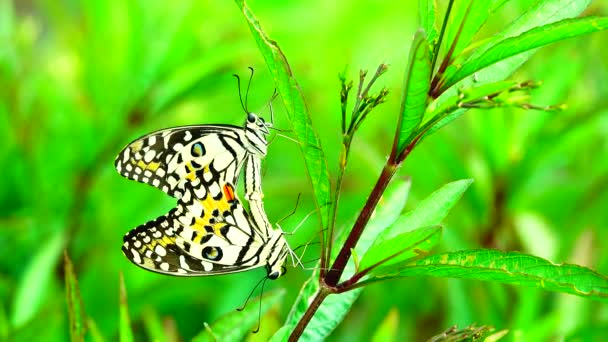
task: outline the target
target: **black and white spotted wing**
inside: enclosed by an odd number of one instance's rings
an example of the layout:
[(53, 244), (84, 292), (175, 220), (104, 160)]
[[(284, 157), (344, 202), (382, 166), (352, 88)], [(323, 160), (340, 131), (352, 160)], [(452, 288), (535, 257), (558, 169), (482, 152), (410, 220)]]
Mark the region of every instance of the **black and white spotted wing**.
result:
[(115, 160), (115, 168), (124, 177), (154, 186), (174, 197), (179, 198), (184, 194), (184, 183), (196, 181), (197, 172), (211, 168), (213, 172), (218, 172), (222, 182), (237, 183), (239, 174), (247, 156), (255, 156), (262, 159), (266, 154), (267, 148), (266, 137), (269, 133), (268, 129), (272, 125), (250, 112), (243, 127), (228, 125), (200, 125), (176, 127), (153, 132), (137, 139), (126, 146), (118, 155)]
[(233, 182), (236, 180), (246, 154), (243, 127), (224, 125), (202, 125), (171, 128), (151, 133), (140, 138), (127, 145), (118, 155), (115, 161), (115, 166), (118, 172), (124, 177), (154, 186), (174, 197), (179, 198), (184, 194), (184, 182), (196, 180), (196, 171), (210, 166), (217, 171), (222, 171), (226, 180)]
[(191, 184), (186, 184), (185, 192), (189, 194), (178, 201), (178, 206), (165, 215), (136, 228), (124, 235), (123, 254), (136, 265), (151, 271), (172, 275), (199, 276), (237, 272), (264, 266), (267, 268), (268, 278), (275, 279), (285, 273), (284, 265), (289, 250), (281, 230), (275, 230), (269, 235), (264, 235), (263, 231), (255, 228), (255, 223), (244, 209), (234, 191), (234, 186), (229, 183), (222, 183), (218, 194), (212, 190), (200, 196), (192, 192)]

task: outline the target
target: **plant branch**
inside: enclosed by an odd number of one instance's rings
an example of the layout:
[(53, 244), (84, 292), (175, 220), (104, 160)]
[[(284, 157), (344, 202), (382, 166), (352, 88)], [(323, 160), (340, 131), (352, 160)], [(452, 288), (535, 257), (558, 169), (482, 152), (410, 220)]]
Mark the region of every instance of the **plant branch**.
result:
[(325, 277), (325, 283), (330, 286), (336, 286), (338, 283), (348, 261), (352, 253), (351, 249), (354, 249), (376, 206), (394, 174), (400, 165), (389, 159), (383, 170), (366, 203), (359, 215), (345, 243), (342, 247), (335, 261), (330, 270)]
[(454, 1), (455, 0), (450, 0), (448, 4), (444, 18), (439, 36), (437, 42), (434, 47), (433, 52), (431, 67), (431, 72), (434, 71), (439, 52), (439, 50), (441, 46), (449, 18)]
[(445, 71), (448, 67), (452, 59), (454, 52), (463, 29), (471, 9), (474, 0), (471, 0), (467, 8), (463, 18), (460, 24), (448, 51), (436, 73), (431, 83), (429, 94), (432, 98), (436, 98), (440, 96), (444, 82), (443, 78), (442, 78)]
[(315, 313), (318, 309), (326, 297), (331, 293), (327, 287), (321, 284), (321, 286), (316, 294), (314, 298), (293, 330), (290, 335), (288, 339), (289, 342), (293, 342), (298, 341), (305, 329), (308, 324), (314, 316)]

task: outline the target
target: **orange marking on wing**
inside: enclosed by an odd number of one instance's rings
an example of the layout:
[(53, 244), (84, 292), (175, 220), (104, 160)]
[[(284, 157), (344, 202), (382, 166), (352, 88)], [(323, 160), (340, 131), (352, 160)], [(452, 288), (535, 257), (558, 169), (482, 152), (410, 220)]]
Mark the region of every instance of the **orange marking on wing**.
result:
[(224, 187), (224, 194), (227, 200), (227, 201), (231, 201), (235, 200), (234, 190), (232, 186), (229, 184), (225, 184)]

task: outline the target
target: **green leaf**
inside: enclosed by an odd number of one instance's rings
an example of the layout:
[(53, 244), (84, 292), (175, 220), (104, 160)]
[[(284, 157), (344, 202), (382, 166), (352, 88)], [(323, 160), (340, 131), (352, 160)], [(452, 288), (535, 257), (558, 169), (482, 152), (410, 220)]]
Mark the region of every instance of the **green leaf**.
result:
[(119, 295), (120, 299), (119, 312), (119, 340), (122, 342), (130, 342), (134, 341), (134, 340), (129, 313), (126, 289), (122, 272), (119, 275)]
[[(504, 4), (507, 0), (486, 0), (482, 1), (474, 0), (470, 0), (467, 2), (462, 2), (458, 5), (454, 7), (454, 14), (452, 24), (447, 27), (445, 40), (447, 49), (449, 49), (453, 43), (455, 38), (459, 30), (458, 40), (453, 49), (452, 56), (456, 56), (462, 52), (469, 44), (477, 32), (484, 24), (490, 15)], [(462, 24), (462, 29), (459, 28)]]
[(66, 297), (70, 327), (70, 335), (71, 341), (83, 341), (86, 328), (85, 317), (85, 313), (75, 272), (74, 271), (73, 265), (66, 251), (64, 251), (64, 267), (65, 279)]
[[(483, 53), (495, 45), (509, 37), (513, 37), (536, 27), (552, 23), (567, 18), (571, 18), (580, 14), (589, 4), (590, 0), (573, 0), (565, 3), (561, 0), (542, 0), (537, 2), (528, 10), (522, 15), (514, 21), (505, 29), (488, 39), (459, 65), (464, 65), (471, 61), (477, 60)], [(481, 83), (485, 83), (504, 79), (512, 73), (532, 55), (534, 51), (528, 51), (491, 65), (475, 73), (476, 82)], [(456, 91), (455, 89), (447, 90), (445, 95), (452, 96)], [(470, 78), (466, 78), (465, 82), (471, 82)], [(449, 67), (446, 72), (451, 72)], [(443, 89), (448, 89), (444, 85)]]
[(444, 277), (480, 280), (519, 285), (572, 294), (608, 302), (608, 277), (597, 273), (590, 269), (581, 266), (568, 264), (556, 264), (541, 258), (517, 252), (505, 252), (494, 250), (467, 250), (428, 256), (416, 261), (413, 265), (404, 267), (389, 277), (419, 277), (423, 276)]
[[(355, 248), (357, 254), (364, 255), (378, 234), (387, 227), (394, 223), (404, 208), (409, 194), (411, 183), (409, 179), (395, 179), (386, 191)], [(323, 302), (306, 328), (300, 340), (305, 341), (316, 341), (325, 339), (344, 318), (359, 295), (361, 288), (340, 294), (329, 295)], [(310, 302), (319, 289), (319, 273), (316, 269), (311, 276), (304, 284), (288, 316), (285, 326), (293, 329), (308, 307)], [(343, 230), (337, 239), (336, 246), (341, 246), (348, 235), (348, 230)], [(347, 266), (343, 276), (348, 276), (354, 274), (354, 265), (351, 261)], [(337, 255), (337, 248), (333, 253)]]
[(306, 166), (313, 188), (317, 207), (320, 213), (322, 226), (327, 227), (329, 218), (330, 188), (329, 174), (323, 150), (315, 131), (302, 94), (299, 86), (293, 74), (286, 58), (276, 42), (269, 39), (263, 31), (257, 19), (243, 0), (236, 0), (237, 4), (243, 13), (260, 51), (264, 58), (286, 108), (295, 136), (300, 143), (299, 145), (304, 156)]
[(385, 230), (377, 237), (376, 241), (385, 241), (403, 233), (421, 227), (435, 226), (440, 224), (452, 208), (465, 192), (472, 182), (472, 179), (465, 179), (446, 184), (434, 192), (418, 204), (415, 209), (404, 214), (391, 226)]
[(421, 123), (427, 104), (427, 93), (429, 92), (431, 72), (430, 47), (423, 30), (418, 30), (414, 37), (407, 70), (404, 79), (404, 89), (400, 111), (401, 115), (397, 124), (396, 152), (399, 156), (405, 148), (414, 138), (414, 133)]
[(447, 89), (459, 81), (472, 74), (490, 65), (516, 55), (551, 43), (585, 34), (601, 31), (608, 28), (608, 18), (594, 17), (586, 17), (584, 18), (566, 19), (558, 22), (534, 28), (515, 37), (508, 38), (494, 45), (487, 50), (476, 59), (467, 62), (461, 65), (451, 65), (446, 71), (446, 82), (443, 86), (443, 89)]
[(429, 43), (432, 48), (436, 44), (438, 37), (438, 32), (435, 21), (436, 17), (436, 5), (435, 0), (419, 0), (419, 16), (420, 24), (422, 28), (425, 32)]
[(171, 339), (166, 335), (163, 327), (163, 323), (161, 319), (153, 308), (148, 307), (142, 311), (142, 318), (143, 322), (146, 332), (148, 340), (153, 341), (167, 341)]
[[(261, 311), (260, 313), (259, 297), (255, 298), (251, 301), (252, 304), (247, 306), (241, 311), (234, 311), (224, 316), (212, 324), (206, 329), (202, 330), (197, 336), (192, 339), (193, 342), (212, 341), (242, 341), (246, 337), (251, 334), (256, 327), (260, 316), (267, 312), (283, 298), (285, 293), (284, 289), (279, 289), (265, 293), (261, 300)], [(262, 326), (263, 329), (263, 322), (261, 322)]]
[(91, 341), (96, 342), (105, 342), (106, 340), (103, 336), (96, 324), (95, 321), (88, 317), (87, 322), (87, 329), (88, 335)]
[[(423, 254), (428, 254), (433, 247), (440, 241), (442, 230), (441, 226), (420, 228), (406, 232), (385, 240), (378, 239), (370, 248), (361, 261), (360, 266), (360, 270), (364, 270), (374, 266), (370, 273), (377, 274), (382, 274), (394, 269), (394, 265), (409, 259), (418, 257)], [(377, 265), (380, 261), (382, 265)]]
[(270, 342), (280, 342), (287, 341), (290, 333), (290, 327), (288, 326), (284, 326), (277, 330), (270, 340)]
[(13, 309), (11, 317), (11, 321), (14, 328), (17, 328), (32, 318), (39, 310), (47, 294), (47, 290), (53, 280), (53, 274), (55, 267), (59, 261), (64, 244), (64, 237), (63, 232), (57, 231), (54, 236), (50, 237), (26, 267), (25, 271), (17, 287), (13, 302)]
[(374, 342), (397, 341), (397, 335), (399, 324), (399, 312), (396, 308), (392, 308), (386, 316), (380, 325), (375, 332), (373, 336), (371, 341)]

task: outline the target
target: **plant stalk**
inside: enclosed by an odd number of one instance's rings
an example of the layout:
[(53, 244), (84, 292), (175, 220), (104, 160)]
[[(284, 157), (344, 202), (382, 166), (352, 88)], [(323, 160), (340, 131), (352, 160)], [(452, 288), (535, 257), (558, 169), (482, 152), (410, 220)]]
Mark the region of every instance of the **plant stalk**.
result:
[(305, 312), (294, 329), (291, 333), (288, 339), (289, 342), (294, 342), (298, 341), (304, 330), (313, 317), (315, 313), (322, 303), (327, 296), (331, 293), (328, 289), (325, 284), (321, 284), (319, 289), (310, 305)]
[(393, 159), (389, 159), (383, 170), (366, 203), (359, 215), (346, 241), (342, 247), (331, 268), (327, 273), (325, 277), (325, 283), (331, 287), (335, 287), (338, 283), (348, 261), (351, 255), (351, 251), (356, 245), (376, 206), (394, 174), (398, 168), (399, 164), (395, 163)]

